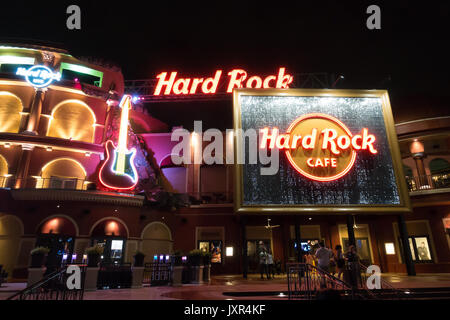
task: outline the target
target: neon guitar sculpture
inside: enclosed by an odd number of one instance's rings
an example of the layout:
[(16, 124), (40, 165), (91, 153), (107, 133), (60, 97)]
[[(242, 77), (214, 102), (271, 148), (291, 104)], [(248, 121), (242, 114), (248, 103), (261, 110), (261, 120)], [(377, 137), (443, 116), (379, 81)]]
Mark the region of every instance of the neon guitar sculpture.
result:
[(105, 145), (107, 157), (99, 172), (99, 178), (102, 184), (107, 187), (113, 189), (133, 189), (136, 185), (138, 181), (138, 175), (134, 164), (134, 160), (136, 153), (135, 147), (130, 150), (127, 149), (128, 121), (129, 110), (131, 109), (131, 96), (125, 94), (120, 103), (121, 110), (121, 117), (118, 143), (117, 148), (111, 140), (108, 140)]

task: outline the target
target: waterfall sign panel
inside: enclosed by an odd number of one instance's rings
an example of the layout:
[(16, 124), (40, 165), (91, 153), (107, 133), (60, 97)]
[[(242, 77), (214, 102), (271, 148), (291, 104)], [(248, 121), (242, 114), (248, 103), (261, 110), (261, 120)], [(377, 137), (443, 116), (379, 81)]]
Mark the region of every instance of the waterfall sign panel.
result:
[[(330, 214), (356, 212), (379, 213), (410, 212), (410, 204), (388, 95), (386, 91), (291, 89), (237, 89), (234, 93), (234, 118), (236, 167), (235, 188), (235, 210), (242, 213), (278, 212), (287, 213), (303, 213), (318, 212)], [(251, 139), (252, 133), (256, 133), (256, 142)], [(256, 149), (257, 156), (252, 157)]]

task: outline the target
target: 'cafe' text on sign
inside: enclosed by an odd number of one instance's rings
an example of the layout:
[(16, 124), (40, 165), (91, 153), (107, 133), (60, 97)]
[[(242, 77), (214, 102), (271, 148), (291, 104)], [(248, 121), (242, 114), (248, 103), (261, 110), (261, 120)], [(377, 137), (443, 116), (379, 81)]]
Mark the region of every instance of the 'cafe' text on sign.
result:
[[(167, 72), (163, 72), (157, 75), (158, 82), (155, 88), (154, 95), (169, 95), (173, 94), (178, 95), (183, 95), (203, 93), (204, 94), (215, 94), (222, 76), (222, 70), (216, 70), (214, 77), (204, 78), (177, 78), (177, 72), (171, 72), (169, 76)], [(226, 92), (231, 94), (234, 88), (289, 88), (289, 84), (293, 82), (293, 76), (285, 73), (285, 68), (280, 67), (277, 75), (270, 75), (265, 77), (255, 76), (249, 76), (245, 70), (239, 69), (235, 69), (229, 72), (227, 79), (228, 83)]]

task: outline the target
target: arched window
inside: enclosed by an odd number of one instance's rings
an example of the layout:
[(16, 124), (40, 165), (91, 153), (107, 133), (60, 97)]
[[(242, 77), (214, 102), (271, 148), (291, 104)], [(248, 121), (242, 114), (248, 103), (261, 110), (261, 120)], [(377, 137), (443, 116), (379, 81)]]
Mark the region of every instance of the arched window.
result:
[(3, 269), (8, 273), (9, 277), (12, 277), (12, 273), (14, 269), (18, 263), (21, 244), (20, 240), (23, 233), (23, 225), (21, 220), (15, 216), (11, 215), (5, 215), (0, 218), (0, 265), (3, 265)]
[(86, 172), (82, 165), (75, 160), (68, 158), (60, 158), (51, 161), (42, 168), (41, 177), (37, 183), (37, 188), (67, 189), (75, 189), (80, 190), (85, 189)]
[(410, 177), (414, 176), (413, 175), (413, 172), (411, 168), (412, 167), (406, 166), (408, 165), (403, 165), (404, 172), (405, 176)]
[(450, 163), (446, 160), (441, 158), (437, 158), (430, 161), (429, 166), (431, 174), (431, 178), (436, 189), (437, 188), (449, 188), (450, 186)]
[(20, 125), (21, 119), (21, 114), (23, 107), (21, 100), (13, 94), (8, 92), (0, 92), (0, 132), (18, 133)]
[(154, 255), (168, 254), (172, 253), (173, 248), (173, 244), (171, 232), (167, 225), (160, 222), (152, 222), (145, 227), (142, 233), (142, 240), (141, 249), (145, 255), (145, 261), (152, 262)]
[(445, 174), (450, 173), (450, 163), (446, 160), (441, 158), (437, 158), (432, 160), (431, 160), (429, 164), (430, 171), (432, 175), (437, 174)]
[(92, 143), (94, 142), (95, 123), (96, 123), (95, 115), (88, 105), (81, 101), (77, 100), (66, 100), (55, 107), (52, 112), (52, 116), (49, 122), (47, 136), (66, 139), (70, 139)]
[(1, 155), (0, 156), (0, 188), (5, 186), (7, 177), (8, 177), (8, 164), (5, 158)]

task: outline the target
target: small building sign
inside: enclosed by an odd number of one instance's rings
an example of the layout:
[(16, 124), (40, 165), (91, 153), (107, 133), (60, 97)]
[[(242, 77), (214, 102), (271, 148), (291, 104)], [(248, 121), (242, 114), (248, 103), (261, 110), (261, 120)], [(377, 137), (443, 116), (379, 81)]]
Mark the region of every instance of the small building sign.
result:
[(55, 73), (49, 68), (45, 66), (41, 65), (35, 65), (27, 69), (23, 67), (19, 67), (17, 70), (16, 75), (24, 76), (27, 82), (31, 85), (36, 88), (44, 88), (50, 85), (54, 80), (58, 81), (61, 79), (61, 75), (59, 72)]

